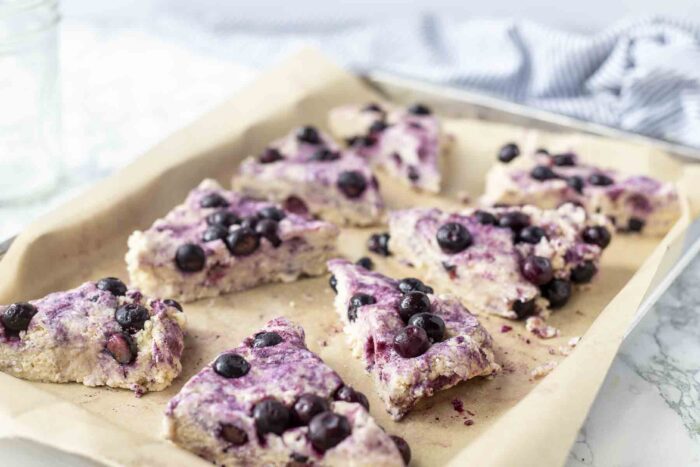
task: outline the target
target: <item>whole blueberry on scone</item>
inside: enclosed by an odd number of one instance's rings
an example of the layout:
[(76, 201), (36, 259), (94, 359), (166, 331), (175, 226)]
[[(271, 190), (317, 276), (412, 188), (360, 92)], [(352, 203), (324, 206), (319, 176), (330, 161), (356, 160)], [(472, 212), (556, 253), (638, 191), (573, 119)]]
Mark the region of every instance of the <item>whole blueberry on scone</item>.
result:
[[(302, 275), (314, 276), (325, 272), (325, 260), (333, 254), (339, 230), (332, 224), (292, 213), (274, 204), (249, 198), (223, 189), (214, 180), (205, 180), (191, 192), (185, 201), (145, 231), (136, 231), (131, 235), (126, 260), (131, 282), (148, 294), (171, 297), (185, 302), (250, 288), (261, 284), (280, 281), (290, 282)], [(110, 286), (110, 290), (118, 290), (117, 286)]]
[(348, 142), (350, 149), (361, 155), (366, 162), (379, 167), (391, 176), (414, 188), (430, 192), (440, 192), (445, 155), (452, 139), (442, 131), (440, 119), (434, 115), (431, 109), (423, 104), (417, 103), (405, 108), (399, 108), (383, 104), (380, 110), (367, 110), (371, 105), (353, 105), (340, 107), (332, 110), (329, 115), (329, 124), (333, 133), (337, 138)]
[(514, 151), (504, 148), (503, 154), (499, 154), (499, 162), (487, 173), (485, 193), (479, 203), (485, 206), (506, 205), (532, 205), (545, 209), (554, 209), (569, 201), (584, 207), (591, 214), (601, 214), (615, 220), (616, 227), (619, 231), (641, 233), (654, 236), (664, 235), (680, 215), (680, 198), (675, 185), (647, 176), (626, 174), (620, 171), (605, 168), (585, 161), (577, 154), (570, 151), (554, 154), (544, 150), (513, 157)]
[(451, 214), (435, 209), (414, 209), (392, 212), (390, 218), (390, 237), (389, 248), (400, 258), (410, 261), (423, 277), (460, 297), (469, 308), (482, 313), (490, 313), (513, 319), (520, 319), (535, 315), (545, 318), (551, 310), (564, 306), (571, 294), (570, 283), (579, 284), (589, 282), (597, 272), (602, 251), (611, 242), (610, 223), (603, 215), (587, 213), (585, 209), (569, 202), (555, 210), (543, 210), (533, 206), (469, 209)]
[[(352, 353), (362, 360), (362, 365), (372, 377), (376, 389), (390, 415), (397, 420), (403, 417), (418, 401), (473, 377), (490, 375), (500, 369), (494, 360), (491, 337), (473, 316), (454, 297), (434, 295), (431, 287), (414, 278), (395, 280), (344, 260), (336, 259), (329, 262), (329, 267), (335, 279), (336, 290), (335, 307), (342, 321)], [(349, 398), (358, 393), (350, 388), (341, 388), (337, 394)], [(367, 301), (366, 297), (371, 297), (371, 305), (358, 305)]]
[(306, 348), (303, 329), (283, 318), (272, 320), (237, 347), (223, 352), (211, 363), (190, 379), (167, 406), (165, 417), (167, 439), (217, 465), (297, 465), (340, 466), (351, 465), (402, 466), (410, 449), (406, 443), (385, 433), (369, 414), (365, 397), (343, 383), (340, 377), (316, 355)]
[(61, 383), (75, 382), (90, 386), (105, 386), (130, 389), (138, 394), (165, 389), (180, 372), (182, 367), (180, 361), (183, 352), (185, 315), (179, 303), (166, 299), (148, 298), (135, 289), (130, 289), (119, 278), (107, 277), (94, 282), (87, 282), (74, 289), (50, 294), (40, 299), (0, 306), (0, 370), (17, 377), (34, 381)]
[(384, 206), (375, 174), (364, 158), (352, 151), (341, 149), (332, 139), (316, 128), (302, 127), (268, 145), (268, 151), (275, 151), (274, 163), (269, 162), (269, 158), (249, 157), (240, 164), (238, 172), (233, 179), (233, 186), (242, 193), (257, 198), (283, 203), (293, 200), (298, 204), (303, 203), (304, 211), (337, 224), (366, 226), (378, 223), (382, 215)]

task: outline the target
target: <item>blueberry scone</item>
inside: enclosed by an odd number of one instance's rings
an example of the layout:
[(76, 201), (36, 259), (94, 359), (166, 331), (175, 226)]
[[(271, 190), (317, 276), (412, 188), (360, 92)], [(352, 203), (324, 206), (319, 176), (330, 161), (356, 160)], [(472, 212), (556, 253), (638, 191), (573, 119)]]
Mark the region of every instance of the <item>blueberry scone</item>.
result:
[(305, 126), (274, 142), (259, 157), (249, 157), (241, 163), (238, 174), (233, 179), (233, 187), (243, 194), (282, 203), (293, 209), (302, 209), (329, 221), (340, 224), (364, 226), (375, 224), (380, 220), (384, 207), (376, 178), (365, 160), (354, 152), (340, 149), (330, 138), (312, 126)]
[(411, 263), (429, 280), (460, 297), (471, 310), (478, 313), (488, 313), (514, 319), (537, 315), (546, 317), (551, 309), (565, 305), (572, 292), (572, 284), (589, 283), (598, 270), (601, 253), (611, 240), (610, 224), (604, 215), (589, 214), (581, 207), (568, 203), (554, 210), (542, 210), (533, 206), (495, 208), (449, 213), (434, 209), (412, 209), (393, 212), (390, 217), (390, 250)]
[(175, 300), (144, 297), (138, 290), (128, 288), (117, 278), (106, 278), (95, 282), (88, 282), (73, 290), (53, 293), (35, 301), (14, 303), (8, 306), (0, 306), (0, 370), (17, 377), (34, 381), (62, 383), (77, 382), (89, 386), (106, 386), (131, 389), (139, 394), (149, 391), (158, 391), (168, 387), (181, 370), (181, 358), (183, 350), (183, 330), (185, 319), (181, 306)]
[(214, 180), (205, 180), (189, 194), (185, 202), (157, 221), (147, 231), (136, 231), (129, 238), (126, 260), (131, 282), (145, 292), (153, 295), (173, 297), (185, 301), (247, 289), (263, 283), (278, 281), (292, 281), (303, 275), (319, 275), (325, 271), (325, 262), (334, 252), (339, 229), (332, 224), (307, 218), (282, 209), (270, 203), (253, 200), (223, 189)]
[(277, 318), (267, 323), (261, 331), (248, 338), (238, 347), (223, 353), (191, 379), (168, 404), (165, 417), (166, 437), (182, 447), (218, 465), (275, 466), (297, 465), (320, 466), (401, 466), (409, 461), (410, 451), (404, 439), (386, 434), (370, 415), (366, 397), (343, 383), (340, 377), (316, 355), (307, 349), (303, 329), (283, 318)]
[(407, 108), (401, 108), (371, 104), (363, 106), (344, 106), (332, 110), (329, 115), (329, 125), (333, 134), (337, 137), (347, 141), (348, 145), (374, 165), (382, 167), (387, 173), (414, 188), (436, 193), (440, 191), (442, 167), (450, 138), (443, 133), (440, 121), (429, 108), (421, 104), (415, 104)]
[(491, 337), (474, 316), (467, 311), (457, 300), (449, 296), (436, 296), (431, 288), (414, 278), (398, 281), (342, 259), (329, 260), (330, 284), (336, 293), (335, 307), (344, 325), (344, 330), (354, 355), (363, 361), (388, 412), (396, 420), (400, 419), (419, 401), (474, 377), (491, 375), (499, 370), (499, 365), (495, 363)]
[(511, 143), (502, 148), (499, 155), (499, 162), (487, 174), (485, 193), (480, 202), (485, 205), (522, 205), (529, 204), (548, 209), (555, 208), (565, 202), (574, 202), (583, 206), (590, 212), (601, 213), (609, 217), (619, 231), (640, 232), (652, 236), (664, 235), (680, 216), (680, 204), (678, 192), (672, 183), (663, 182), (650, 177), (626, 175), (614, 170), (600, 168), (580, 161), (576, 154), (568, 153), (551, 155), (545, 150), (540, 150), (534, 154), (521, 156), (518, 147)]

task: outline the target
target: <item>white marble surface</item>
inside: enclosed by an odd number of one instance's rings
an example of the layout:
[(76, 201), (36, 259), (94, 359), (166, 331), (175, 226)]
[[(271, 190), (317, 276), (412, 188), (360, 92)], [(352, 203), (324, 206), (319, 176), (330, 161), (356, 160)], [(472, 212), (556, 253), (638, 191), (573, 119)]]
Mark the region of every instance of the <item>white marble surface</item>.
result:
[(634, 329), (627, 336), (570, 454), (567, 466), (681, 466), (700, 465), (700, 293), (696, 290), (700, 276), (700, 256), (696, 256)]
[[(194, 28), (178, 38), (179, 27), (160, 37), (147, 33), (137, 19), (116, 15), (117, 21), (110, 21), (103, 16), (96, 22), (86, 21), (87, 13), (76, 20), (69, 16), (63, 25), (62, 52), (65, 139), (68, 170), (60, 192), (54, 196), (29, 205), (0, 208), (0, 238), (18, 229), (30, 219), (76, 193), (87, 184), (121, 166), (172, 131), (197, 117), (254, 77), (256, 70), (234, 64), (211, 53), (213, 47), (201, 47), (216, 33), (199, 34)], [(615, 362), (568, 459), (568, 466), (675, 466), (700, 465), (700, 292), (696, 292), (700, 269), (700, 258), (696, 258), (626, 340)], [(56, 453), (24, 443), (0, 440), (1, 465), (86, 465), (90, 463), (56, 457)], [(158, 18), (159, 23), (167, 23), (167, 18)]]

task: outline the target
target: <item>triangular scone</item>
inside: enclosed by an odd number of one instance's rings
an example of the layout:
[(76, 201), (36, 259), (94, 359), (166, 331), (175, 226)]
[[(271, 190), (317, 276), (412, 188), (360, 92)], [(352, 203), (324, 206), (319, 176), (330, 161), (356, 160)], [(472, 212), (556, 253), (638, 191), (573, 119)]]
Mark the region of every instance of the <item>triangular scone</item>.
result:
[(128, 289), (119, 279), (107, 278), (96, 282), (88, 282), (75, 289), (50, 294), (40, 299), (0, 307), (0, 370), (20, 378), (36, 381), (61, 383), (76, 382), (89, 386), (106, 386), (131, 389), (139, 394), (149, 391), (158, 391), (168, 387), (181, 370), (185, 316), (178, 302), (145, 297), (138, 290)]
[(568, 153), (551, 155), (543, 149), (534, 154), (515, 156), (520, 153), (513, 144), (503, 147), (500, 161), (487, 173), (485, 193), (479, 202), (484, 205), (534, 205), (542, 208), (553, 209), (566, 202), (574, 202), (585, 207), (590, 213), (600, 213), (609, 217), (619, 231), (638, 232), (652, 236), (664, 235), (673, 225), (679, 217), (681, 212), (679, 195), (674, 184), (657, 180), (648, 176), (627, 175), (615, 170), (606, 169), (582, 162), (576, 154)]
[(362, 360), (368, 372), (372, 375), (376, 389), (390, 415), (398, 421), (420, 400), (474, 377), (491, 375), (500, 368), (494, 361), (491, 337), (474, 316), (452, 297), (434, 295), (431, 289), (415, 279), (398, 281), (369, 270), (345, 260), (335, 259), (328, 262), (332, 286), (336, 292), (335, 307), (343, 323), (353, 354)]
[(568, 203), (555, 210), (544, 210), (531, 206), (476, 210), (470, 209), (457, 213), (444, 212), (437, 209), (414, 209), (392, 212), (390, 218), (390, 250), (416, 267), (424, 277), (441, 289), (454, 293), (472, 310), (478, 313), (490, 313), (514, 319), (534, 315), (547, 316), (550, 307), (559, 307), (565, 304), (572, 292), (572, 284), (588, 283), (598, 271), (601, 252), (610, 243), (610, 224), (603, 215), (588, 215), (583, 208)]
[(131, 282), (145, 292), (154, 295), (173, 297), (185, 301), (247, 289), (261, 284), (278, 281), (292, 281), (303, 275), (317, 275), (325, 272), (325, 262), (334, 252), (339, 229), (332, 224), (292, 213), (267, 202), (252, 200), (234, 192), (222, 189), (215, 180), (205, 180), (189, 194), (185, 202), (157, 221), (147, 230), (134, 232), (129, 239), (126, 260)]
[(384, 206), (376, 178), (365, 159), (350, 151), (341, 149), (328, 137), (314, 127), (306, 126), (297, 129), (285, 137), (274, 142), (259, 156), (248, 158), (241, 163), (238, 174), (233, 179), (233, 188), (244, 194), (281, 203), (293, 209), (303, 209), (326, 220), (339, 224), (364, 226), (376, 224), (380, 220)]
[(408, 108), (402, 108), (370, 104), (362, 106), (345, 106), (333, 109), (329, 115), (329, 125), (335, 137), (346, 140), (351, 148), (368, 159), (370, 163), (384, 168), (387, 173), (414, 188), (437, 193), (440, 189), (445, 155), (451, 139), (442, 132), (440, 120), (424, 105), (416, 104)]
[(271, 321), (236, 348), (224, 352), (191, 379), (168, 404), (165, 418), (166, 436), (175, 443), (218, 465), (263, 466), (267, 465), (380, 466), (403, 466), (403, 461), (399, 446), (406, 446), (404, 440), (387, 435), (369, 414), (365, 396), (344, 384), (338, 375), (305, 346), (303, 329), (282, 317)]

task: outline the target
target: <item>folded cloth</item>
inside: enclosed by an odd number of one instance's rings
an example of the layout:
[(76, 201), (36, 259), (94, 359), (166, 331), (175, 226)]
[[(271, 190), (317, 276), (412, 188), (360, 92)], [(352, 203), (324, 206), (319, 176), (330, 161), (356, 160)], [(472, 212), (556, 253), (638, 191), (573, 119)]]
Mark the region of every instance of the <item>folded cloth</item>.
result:
[(556, 30), (526, 21), (473, 19), (461, 19), (450, 16), (424, 15), (405, 18), (380, 18), (375, 22), (341, 19), (246, 21), (228, 20), (218, 31), (227, 47), (229, 57), (241, 61), (262, 65), (304, 43), (313, 43), (344, 64), (359, 71), (380, 70), (430, 81), (479, 91), (528, 105), (662, 139), (700, 148), (700, 27), (689, 22), (658, 17), (628, 20), (595, 34), (587, 35)]

